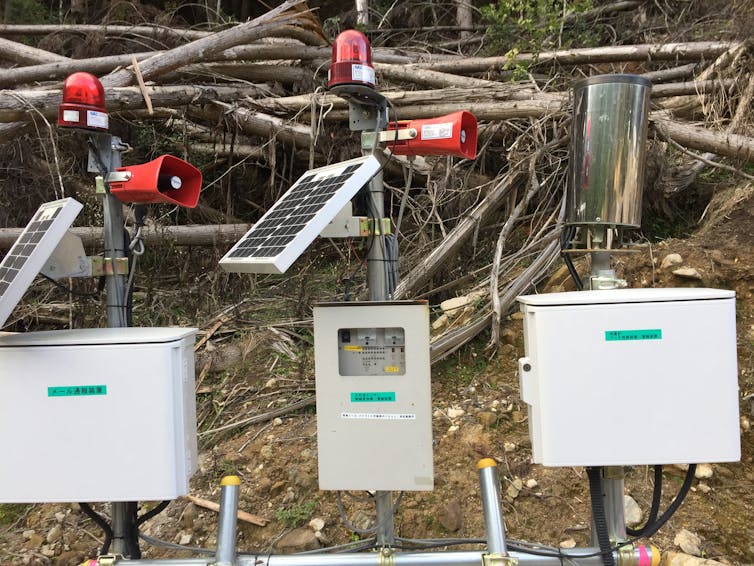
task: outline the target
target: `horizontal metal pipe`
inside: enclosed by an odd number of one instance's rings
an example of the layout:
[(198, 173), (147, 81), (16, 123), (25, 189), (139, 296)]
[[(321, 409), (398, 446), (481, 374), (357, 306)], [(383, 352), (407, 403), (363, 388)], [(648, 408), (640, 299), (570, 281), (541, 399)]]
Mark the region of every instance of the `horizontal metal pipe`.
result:
[[(458, 551), (452, 552), (396, 553), (387, 558), (379, 552), (361, 553), (269, 555), (238, 555), (236, 562), (237, 566), (380, 566), (390, 564), (397, 566), (482, 566), (483, 551)], [(602, 563), (598, 548), (582, 548), (580, 549), (561, 549), (562, 558), (557, 556), (541, 556), (518, 552), (510, 552), (509, 555), (518, 560), (519, 565), (532, 566), (561, 566), (563, 558), (572, 557), (578, 560), (579, 566), (600, 566)], [(125, 566), (132, 564), (136, 566), (208, 566), (215, 561), (211, 558), (198, 558), (192, 559), (142, 560), (118, 560), (115, 564)]]

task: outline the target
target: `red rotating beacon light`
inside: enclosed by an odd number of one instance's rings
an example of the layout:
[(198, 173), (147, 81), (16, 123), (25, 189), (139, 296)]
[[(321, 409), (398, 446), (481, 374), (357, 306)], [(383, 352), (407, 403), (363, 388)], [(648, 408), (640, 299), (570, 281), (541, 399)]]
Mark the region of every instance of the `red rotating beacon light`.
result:
[(72, 74), (66, 78), (63, 87), (62, 103), (59, 107), (58, 126), (100, 131), (107, 131), (109, 126), (108, 115), (106, 111), (104, 89), (98, 78), (90, 73), (78, 72)]
[(372, 55), (370, 43), (366, 36), (358, 30), (347, 30), (340, 33), (333, 42), (332, 49), (332, 63), (329, 70), (328, 88), (344, 85), (360, 85), (374, 88), (376, 83), (375, 78), (375, 73), (372, 63)]

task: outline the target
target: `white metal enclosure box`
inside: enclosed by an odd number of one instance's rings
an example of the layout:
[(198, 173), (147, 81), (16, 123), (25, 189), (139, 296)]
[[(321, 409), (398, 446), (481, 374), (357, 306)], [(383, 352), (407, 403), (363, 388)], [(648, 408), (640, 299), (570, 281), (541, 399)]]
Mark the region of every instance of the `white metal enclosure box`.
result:
[(193, 344), (196, 328), (106, 328), (22, 333), (0, 336), (0, 502), (79, 502), (160, 500), (173, 499), (188, 492), (190, 478), (196, 468), (197, 458)]
[(521, 397), (529, 406), (529, 428), (535, 462), (550, 466), (629, 465), (739, 461), (740, 444), (734, 291), (684, 288), (679, 289), (630, 289), (572, 292), (522, 296), (526, 357), (519, 360)]
[(393, 302), (363, 302), (323, 303), (314, 306), (314, 327), (319, 484), (322, 490), (409, 490), (420, 491), (433, 489), (433, 468), (429, 342), (429, 308), (426, 302), (397, 301)]

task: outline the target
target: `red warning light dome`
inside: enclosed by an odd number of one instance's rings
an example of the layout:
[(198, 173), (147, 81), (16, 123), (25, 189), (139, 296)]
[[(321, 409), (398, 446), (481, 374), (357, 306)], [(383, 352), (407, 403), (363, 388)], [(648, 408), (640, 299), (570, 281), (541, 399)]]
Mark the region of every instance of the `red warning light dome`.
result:
[(59, 107), (58, 122), (59, 126), (101, 131), (107, 131), (109, 124), (106, 110), (104, 89), (98, 78), (90, 73), (78, 72), (67, 77), (63, 86), (62, 103)]
[(332, 62), (329, 71), (328, 89), (339, 85), (354, 84), (375, 88), (375, 73), (372, 63), (372, 57), (371, 46), (366, 36), (358, 30), (346, 30), (338, 35), (333, 42), (332, 49)]

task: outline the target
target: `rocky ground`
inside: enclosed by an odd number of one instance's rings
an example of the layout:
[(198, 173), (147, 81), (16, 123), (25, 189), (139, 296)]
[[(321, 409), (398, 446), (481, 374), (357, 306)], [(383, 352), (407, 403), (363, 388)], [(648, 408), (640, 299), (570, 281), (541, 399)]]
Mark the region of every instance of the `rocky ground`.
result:
[[(518, 396), (517, 359), (523, 354), (522, 325), (519, 315), (512, 315), (503, 334), (504, 343), (490, 359), (481, 340), (433, 368), (435, 487), (433, 492), (404, 494), (396, 513), (396, 534), (404, 538), (484, 537), (483, 522), (475, 464), (483, 456), (497, 459), (503, 484), (505, 518), (510, 537), (566, 547), (587, 545), (589, 537), (588, 483), (583, 468), (545, 468), (531, 463), (526, 411)], [(616, 271), (634, 287), (715, 287), (733, 289), (737, 292), (741, 412), (742, 462), (699, 466), (693, 488), (682, 508), (651, 541), (666, 551), (667, 565), (754, 564), (754, 433), (751, 429), (754, 387), (754, 204), (750, 189), (724, 194), (715, 214), (690, 238), (640, 246), (638, 253), (619, 257)], [(238, 545), (241, 551), (290, 552), (359, 540), (342, 523), (335, 494), (317, 490), (316, 422), (312, 407), (201, 438), (200, 469), (192, 481), (192, 496), (217, 501), (219, 477), (233, 472), (242, 478), (241, 509), (269, 520), (264, 528), (241, 521)], [(235, 418), (286, 406), (311, 394), (313, 380), (311, 347), (286, 356), (272, 350), (272, 341), (258, 340), (255, 347), (226, 341), (214, 348), (213, 356), (226, 355), (224, 370), (207, 373), (199, 390), (200, 406), (219, 389), (243, 401), (233, 409), (243, 411)], [(68, 505), (0, 506), (0, 564), (57, 564), (71, 566), (96, 555), (103, 539), (100, 530), (73, 504)], [(182, 497), (145, 525), (145, 534), (170, 543), (212, 548), (216, 538), (216, 513)], [(652, 474), (645, 466), (627, 470), (626, 489), (629, 523), (641, 522), (651, 500)], [(373, 507), (368, 494), (352, 494), (344, 499), (344, 512), (355, 527), (367, 528), (373, 524)], [(663, 507), (667, 505), (682, 481), (683, 470), (666, 466)], [(189, 557), (194, 553), (142, 544), (146, 557)], [(562, 268), (549, 279), (545, 290), (569, 289), (567, 274)], [(218, 424), (232, 419), (218, 406)], [(201, 373), (208, 352), (199, 357), (197, 372)]]

